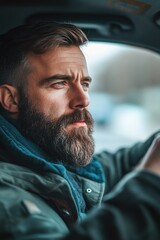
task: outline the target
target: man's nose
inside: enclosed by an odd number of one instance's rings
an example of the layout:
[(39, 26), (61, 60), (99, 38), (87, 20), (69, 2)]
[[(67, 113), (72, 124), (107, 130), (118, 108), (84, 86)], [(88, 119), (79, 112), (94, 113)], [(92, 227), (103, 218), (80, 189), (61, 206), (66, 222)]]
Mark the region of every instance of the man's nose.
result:
[(71, 98), (69, 104), (70, 108), (75, 109), (81, 109), (79, 110), (83, 109), (82, 110), (87, 107), (88, 107), (89, 103), (89, 99), (88, 92), (84, 91), (85, 90), (81, 87), (77, 87), (73, 89), (71, 94)]

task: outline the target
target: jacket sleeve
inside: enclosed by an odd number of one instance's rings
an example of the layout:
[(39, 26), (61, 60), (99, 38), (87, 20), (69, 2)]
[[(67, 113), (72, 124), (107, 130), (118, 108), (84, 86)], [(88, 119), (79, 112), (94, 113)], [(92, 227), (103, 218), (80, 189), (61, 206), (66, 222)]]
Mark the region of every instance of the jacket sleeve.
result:
[(123, 178), (123, 176), (130, 172), (136, 167), (138, 163), (143, 157), (147, 151), (153, 141), (159, 132), (156, 132), (144, 142), (141, 142), (137, 143), (131, 147), (122, 148), (115, 152), (116, 153), (107, 152), (109, 151), (104, 151), (99, 154), (95, 155), (95, 156), (101, 163), (104, 170), (106, 186), (105, 189), (105, 194), (110, 192), (115, 185)]
[(111, 193), (104, 198), (104, 202), (100, 208), (89, 213), (88, 217), (82, 222), (74, 227), (71, 232), (64, 240), (74, 239), (79, 240), (83, 239), (88, 240), (156, 240), (160, 240), (160, 230), (159, 226), (160, 220), (160, 180), (159, 176), (153, 174), (148, 172), (142, 171), (144, 172), (131, 173), (127, 176), (113, 189)]

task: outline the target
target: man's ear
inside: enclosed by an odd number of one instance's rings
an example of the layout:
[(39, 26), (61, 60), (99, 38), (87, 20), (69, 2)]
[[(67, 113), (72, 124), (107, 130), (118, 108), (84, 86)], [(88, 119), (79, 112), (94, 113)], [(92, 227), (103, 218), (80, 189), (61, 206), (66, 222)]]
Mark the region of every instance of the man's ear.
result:
[(19, 101), (18, 94), (18, 90), (14, 87), (10, 85), (6, 84), (0, 86), (0, 102), (3, 108), (9, 112), (12, 113), (17, 113), (18, 111), (18, 99)]

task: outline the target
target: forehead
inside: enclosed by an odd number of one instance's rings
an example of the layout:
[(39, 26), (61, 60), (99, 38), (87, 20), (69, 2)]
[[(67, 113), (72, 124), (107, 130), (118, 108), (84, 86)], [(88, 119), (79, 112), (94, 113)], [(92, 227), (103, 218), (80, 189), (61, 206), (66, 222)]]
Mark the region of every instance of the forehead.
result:
[(57, 69), (65, 71), (65, 69), (70, 68), (70, 66), (73, 70), (74, 68), (78, 70), (87, 72), (87, 66), (85, 58), (82, 52), (79, 47), (75, 46), (70, 46), (72, 47), (59, 47), (52, 49), (49, 50), (43, 54), (39, 55), (31, 54), (29, 57), (29, 61), (33, 70), (39, 70), (41, 69), (51, 71), (57, 70)]

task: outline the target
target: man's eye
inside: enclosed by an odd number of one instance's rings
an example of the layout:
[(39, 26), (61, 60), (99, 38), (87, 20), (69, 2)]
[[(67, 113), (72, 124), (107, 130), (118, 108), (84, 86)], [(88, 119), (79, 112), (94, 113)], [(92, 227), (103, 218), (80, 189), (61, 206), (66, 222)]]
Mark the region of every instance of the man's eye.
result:
[(61, 82), (56, 82), (51, 85), (53, 88), (61, 88), (65, 85), (65, 81), (59, 81)]
[(90, 84), (88, 82), (84, 82), (83, 84), (82, 82), (82, 87), (87, 90), (88, 88), (89, 90)]

